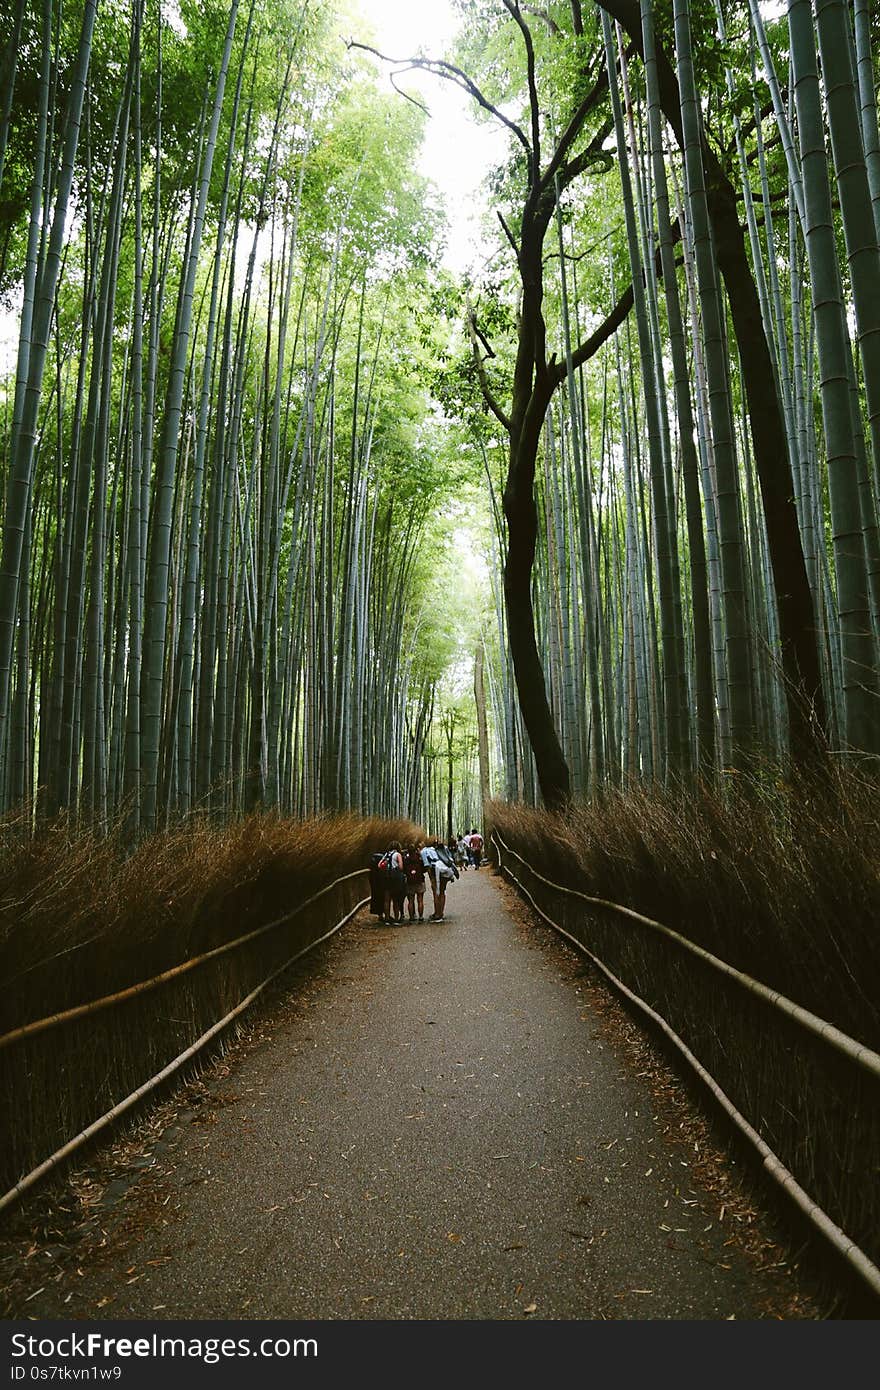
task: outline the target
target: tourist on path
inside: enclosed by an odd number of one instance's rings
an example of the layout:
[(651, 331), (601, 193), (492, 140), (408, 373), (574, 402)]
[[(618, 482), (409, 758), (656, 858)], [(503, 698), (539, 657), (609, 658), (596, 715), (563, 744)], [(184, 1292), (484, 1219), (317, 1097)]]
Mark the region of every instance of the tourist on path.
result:
[(401, 925), (403, 916), (406, 882), (403, 867), (403, 858), (400, 842), (392, 842), (379, 864), (379, 869), (384, 877), (383, 910), (381, 920), (386, 925)]
[(414, 922), (417, 908), (419, 922), (424, 921), (425, 866), (423, 862), (420, 847), (414, 844), (407, 847), (403, 855), (403, 869), (406, 880), (406, 899), (409, 921)]
[(473, 828), (467, 838), (468, 839), (471, 858), (474, 868), (479, 869), (482, 861), (483, 847), (483, 838), (476, 828)]
[(458, 871), (453, 862), (446, 847), (438, 837), (433, 837), (421, 852), (422, 861), (427, 872), (431, 886), (434, 908), (431, 920), (441, 922), (445, 919), (446, 890), (450, 882), (459, 877)]

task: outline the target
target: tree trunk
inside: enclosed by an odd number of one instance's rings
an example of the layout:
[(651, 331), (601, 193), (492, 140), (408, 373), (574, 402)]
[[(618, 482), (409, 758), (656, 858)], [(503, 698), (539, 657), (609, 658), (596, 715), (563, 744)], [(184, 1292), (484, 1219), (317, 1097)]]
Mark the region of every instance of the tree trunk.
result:
[(522, 717), (533, 751), (542, 796), (547, 807), (555, 810), (567, 801), (570, 789), (570, 776), (548, 700), (544, 674), (537, 645), (531, 583), (537, 540), (538, 519), (534, 491), (536, 464), (540, 435), (553, 387), (543, 360), (544, 323), (542, 314), (543, 282), (542, 258), (543, 230), (531, 194), (524, 210), (519, 259), (524, 288), (509, 429), (508, 475), (502, 502), (509, 536), (504, 568), (504, 589), (508, 622), (508, 636)]
[[(824, 735), (827, 718), (821, 680), (816, 621), (798, 527), (784, 421), (773, 368), (773, 361), (761, 317), (760, 306), (737, 210), (735, 189), (705, 139), (702, 150), (707, 179), (707, 200), (718, 264), (726, 286), (731, 316), (742, 365), (756, 465), (765, 515), (779, 617), (792, 755), (797, 759), (814, 753)], [(681, 146), (683, 139), (677, 82), (665, 54), (658, 47), (658, 71), (661, 106)], [(643, 53), (638, 0), (603, 0), (603, 7), (621, 23), (639, 52)]]

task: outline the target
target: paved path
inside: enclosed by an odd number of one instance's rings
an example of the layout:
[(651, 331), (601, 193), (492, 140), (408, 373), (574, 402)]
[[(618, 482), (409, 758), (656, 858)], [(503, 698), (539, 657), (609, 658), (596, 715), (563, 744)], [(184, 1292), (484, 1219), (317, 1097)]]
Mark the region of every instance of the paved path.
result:
[(209, 1078), (203, 1106), (185, 1106), (153, 1152), (154, 1165), (98, 1219), (99, 1248), (19, 1310), (31, 1316), (319, 1318), (714, 1318), (780, 1315), (779, 1291), (729, 1239), (730, 1223), (718, 1224), (718, 1202), (698, 1186), (680, 1144), (669, 1145), (655, 1097), (589, 1004), (591, 989), (579, 961), (550, 935), (514, 923), (488, 870), (452, 885), (447, 923), (387, 930), (365, 918), (337, 938), (291, 998), (278, 1004), (225, 1076)]

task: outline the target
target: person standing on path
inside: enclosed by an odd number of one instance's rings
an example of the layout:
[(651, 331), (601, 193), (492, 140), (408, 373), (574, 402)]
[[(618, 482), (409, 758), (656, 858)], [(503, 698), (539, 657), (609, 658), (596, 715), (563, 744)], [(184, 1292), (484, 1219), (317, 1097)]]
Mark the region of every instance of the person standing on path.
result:
[(476, 828), (473, 828), (468, 837), (470, 853), (474, 869), (479, 869), (482, 861), (483, 847), (483, 838)]
[(400, 842), (393, 842), (381, 860), (378, 867), (384, 878), (383, 911), (381, 921), (386, 925), (398, 925), (402, 924), (406, 883), (403, 867), (403, 858)]
[(424, 921), (425, 866), (422, 859), (422, 854), (418, 845), (409, 845), (403, 853), (403, 869), (406, 880), (406, 898), (409, 922), (414, 922), (417, 907), (419, 921)]
[(448, 884), (459, 876), (446, 847), (438, 837), (433, 837), (421, 852), (422, 860), (428, 874), (434, 903), (434, 910), (431, 920), (441, 923), (445, 918), (446, 891)]

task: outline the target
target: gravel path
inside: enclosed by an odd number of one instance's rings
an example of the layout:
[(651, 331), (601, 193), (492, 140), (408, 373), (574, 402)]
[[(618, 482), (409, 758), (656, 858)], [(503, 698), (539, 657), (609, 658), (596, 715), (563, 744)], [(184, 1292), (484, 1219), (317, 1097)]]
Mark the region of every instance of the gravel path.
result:
[(787, 1315), (777, 1282), (739, 1248), (713, 1194), (701, 1187), (682, 1146), (668, 1138), (669, 1116), (590, 1003), (592, 987), (578, 959), (548, 934), (514, 922), (489, 871), (468, 872), (450, 891), (447, 922), (388, 930), (364, 917), (339, 936), (232, 1060), (207, 1077), (148, 1152), (137, 1180), (110, 1187), (84, 1249), (18, 1312), (29, 1316), (271, 1318), (737, 1318)]

